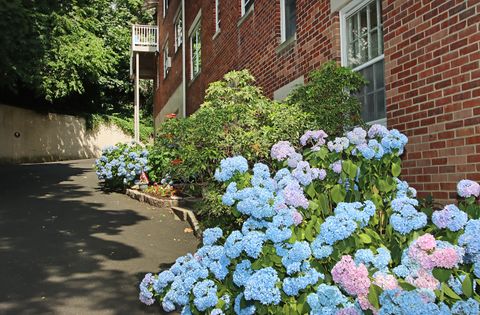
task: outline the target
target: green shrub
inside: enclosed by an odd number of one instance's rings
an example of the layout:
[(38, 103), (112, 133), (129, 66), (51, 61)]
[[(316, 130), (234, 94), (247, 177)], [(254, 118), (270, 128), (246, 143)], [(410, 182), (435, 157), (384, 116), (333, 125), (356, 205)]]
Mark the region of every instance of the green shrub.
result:
[(225, 75), (224, 80), (212, 83), (207, 90), (205, 100), (198, 111), (187, 118), (171, 119), (165, 121), (157, 132), (156, 147), (151, 158), (155, 161), (150, 176), (160, 178), (169, 173), (175, 179), (187, 183), (192, 182), (201, 183), (210, 181), (217, 164), (226, 157), (240, 154), (253, 161), (268, 160), (269, 147), (281, 139), (291, 140), (298, 139), (301, 132), (309, 127), (310, 121), (307, 114), (296, 105), (281, 103), (272, 101), (263, 95), (261, 89), (253, 85), (254, 79), (247, 70), (230, 72)]
[(287, 103), (291, 105), (298, 105), (304, 111), (310, 114), (313, 126), (320, 126), (327, 134), (341, 136), (345, 131), (350, 129), (355, 126), (362, 125), (362, 121), (360, 113), (361, 105), (357, 98), (352, 94), (364, 86), (366, 82), (360, 74), (351, 70), (351, 69), (339, 66), (333, 61), (324, 64), (321, 69), (311, 72), (308, 78), (308, 82), (304, 85), (297, 88), (291, 92), (287, 99)]

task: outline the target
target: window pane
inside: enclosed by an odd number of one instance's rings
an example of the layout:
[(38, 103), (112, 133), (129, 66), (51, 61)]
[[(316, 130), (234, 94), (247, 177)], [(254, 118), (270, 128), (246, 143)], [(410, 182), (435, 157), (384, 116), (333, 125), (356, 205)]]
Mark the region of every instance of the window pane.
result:
[(384, 60), (382, 60), (374, 64), (374, 68), (375, 84), (375, 89), (383, 89), (384, 87)]
[(192, 35), (192, 61), (191, 59), (192, 65), (192, 79), (200, 72), (201, 66), (201, 31), (200, 24), (199, 24), (194, 31)]
[(285, 0), (285, 34), (286, 39), (291, 38), (289, 37), (295, 36), (294, 35), (296, 31), (296, 1), (294, 0)]
[(367, 32), (367, 8), (365, 8), (360, 11), (360, 27), (362, 31), (362, 33), (365, 32)]
[(385, 108), (385, 93), (383, 89), (376, 94), (376, 114), (374, 118), (375, 120), (379, 119), (384, 118), (386, 117)]
[(376, 1), (373, 1), (370, 5), (370, 12), (369, 10), (370, 18), (370, 29), (377, 27), (377, 16), (376, 5)]
[(254, 1), (255, 0), (244, 0), (244, 12), (246, 13), (250, 8), (253, 5)]
[(374, 88), (374, 82), (373, 69), (373, 65), (361, 70), (361, 73), (368, 82), (368, 83), (366, 86), (366, 93), (370, 93), (373, 92)]

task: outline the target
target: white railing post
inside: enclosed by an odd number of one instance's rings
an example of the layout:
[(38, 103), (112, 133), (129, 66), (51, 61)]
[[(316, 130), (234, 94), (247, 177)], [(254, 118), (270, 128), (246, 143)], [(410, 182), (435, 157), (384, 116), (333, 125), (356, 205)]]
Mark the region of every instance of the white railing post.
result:
[(134, 51), (138, 50), (139, 51), (158, 51), (158, 27), (154, 25), (132, 25), (132, 50)]

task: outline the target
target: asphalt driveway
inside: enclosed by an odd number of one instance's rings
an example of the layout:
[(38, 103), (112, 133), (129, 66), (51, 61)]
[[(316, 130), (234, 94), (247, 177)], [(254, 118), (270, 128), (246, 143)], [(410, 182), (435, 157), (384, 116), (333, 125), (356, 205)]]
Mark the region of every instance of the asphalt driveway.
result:
[(118, 193), (105, 193), (99, 189), (98, 182), (92, 168), (93, 160), (9, 166), (0, 166), (0, 314), (133, 314), (160, 313), (160, 307), (143, 307), (138, 301), (138, 283), (146, 272), (155, 271), (170, 265), (179, 256), (196, 249), (197, 241), (191, 233), (185, 233), (186, 223), (175, 220), (169, 210), (151, 207)]

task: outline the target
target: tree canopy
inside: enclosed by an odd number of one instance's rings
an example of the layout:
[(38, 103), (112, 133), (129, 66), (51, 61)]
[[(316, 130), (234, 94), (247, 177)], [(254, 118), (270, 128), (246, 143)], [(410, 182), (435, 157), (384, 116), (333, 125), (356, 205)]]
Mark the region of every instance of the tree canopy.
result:
[(20, 102), (35, 100), (44, 106), (64, 107), (68, 110), (105, 113), (122, 111), (131, 106), (132, 96), (132, 85), (129, 78), (130, 38), (130, 24), (135, 23), (147, 23), (152, 20), (152, 16), (141, 10), (143, 0), (0, 0), (0, 77), (0, 89), (2, 97), (1, 101)]

